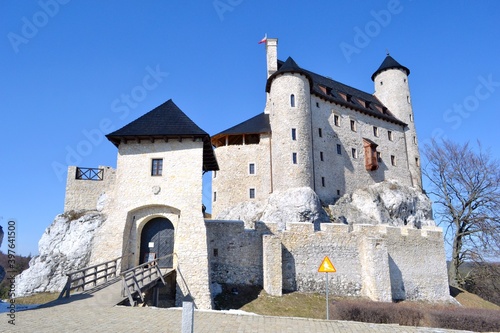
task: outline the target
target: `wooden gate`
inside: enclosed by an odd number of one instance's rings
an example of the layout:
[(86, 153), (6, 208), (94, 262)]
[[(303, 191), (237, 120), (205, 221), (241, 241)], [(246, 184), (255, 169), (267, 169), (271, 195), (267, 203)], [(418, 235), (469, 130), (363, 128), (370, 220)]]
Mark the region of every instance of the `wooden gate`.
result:
[(174, 228), (172, 223), (166, 218), (158, 218), (154, 218), (146, 223), (142, 230), (141, 235), (140, 260), (141, 264), (156, 258), (161, 258), (158, 262), (159, 267), (164, 268), (169, 268), (173, 267), (173, 256), (164, 257), (173, 253), (174, 247)]

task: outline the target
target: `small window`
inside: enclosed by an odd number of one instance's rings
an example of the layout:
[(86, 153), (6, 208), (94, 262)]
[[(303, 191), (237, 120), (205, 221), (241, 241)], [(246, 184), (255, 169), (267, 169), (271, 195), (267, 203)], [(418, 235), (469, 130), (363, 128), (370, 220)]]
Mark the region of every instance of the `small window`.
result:
[(295, 107), (295, 96), (296, 95), (292, 94), (290, 96), (290, 103), (291, 107)]
[(383, 81), (380, 81), (380, 85), (383, 85)]
[(340, 196), (340, 190), (337, 190), (337, 195)]
[(163, 163), (163, 159), (154, 159), (152, 160), (152, 164), (151, 175), (154, 176), (160, 176), (162, 175)]
[(213, 250), (213, 255), (214, 257), (218, 257), (218, 250), (219, 249), (215, 248)]
[(320, 152), (320, 160), (323, 161), (324, 161), (324, 159), (323, 152)]
[(341, 155), (342, 153), (342, 149), (340, 144), (337, 144), (336, 148), (337, 146), (337, 154)]
[(409, 116), (410, 122), (413, 122), (413, 116), (411, 113)]
[(418, 157), (415, 157), (415, 162), (418, 167), (420, 167), (420, 162)]
[(340, 126), (340, 116), (338, 115), (334, 115), (334, 125), (336, 126)]
[(217, 198), (217, 192), (214, 191), (213, 194), (213, 202), (216, 202)]
[(249, 197), (250, 199), (254, 199), (255, 197), (255, 190), (254, 188), (250, 188), (249, 191)]
[(392, 131), (388, 130), (387, 134), (388, 132), (388, 139), (391, 141), (393, 141), (393, 135)]
[(394, 155), (391, 155), (390, 159), (391, 157), (391, 165), (396, 166), (396, 159)]
[(316, 102), (316, 107), (319, 108), (319, 104), (320, 103)]
[(351, 152), (352, 158), (356, 159), (358, 156), (357, 150), (356, 148), (352, 148)]
[(322, 128), (318, 128), (318, 133), (319, 137), (322, 137)]
[(249, 174), (253, 175), (254, 173), (255, 175), (255, 165), (254, 163), (250, 163), (249, 166)]
[(373, 135), (376, 137), (380, 136), (379, 135), (379, 130), (377, 126), (373, 126)]
[(413, 144), (417, 144), (417, 141), (416, 136), (413, 136)]
[(325, 177), (321, 177), (322, 187), (325, 187)]
[(293, 128), (291, 130), (292, 141), (293, 139), (295, 142), (296, 138), (296, 130), (297, 129)]
[(293, 152), (295, 153), (292, 153), (292, 162), (293, 164), (297, 164), (297, 153)]
[(356, 131), (356, 121), (354, 120), (350, 120), (350, 125), (351, 131), (357, 132)]

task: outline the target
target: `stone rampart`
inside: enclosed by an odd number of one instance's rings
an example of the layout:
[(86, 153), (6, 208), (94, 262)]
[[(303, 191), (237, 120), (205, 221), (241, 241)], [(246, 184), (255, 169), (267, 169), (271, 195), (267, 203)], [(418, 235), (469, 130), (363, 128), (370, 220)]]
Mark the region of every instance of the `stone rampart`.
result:
[[(95, 210), (100, 208), (98, 204), (99, 200), (103, 194), (110, 195), (113, 189), (115, 182), (115, 174), (116, 170), (108, 166), (100, 166), (96, 169), (102, 170), (102, 173), (92, 179), (85, 179), (95, 174), (91, 174), (87, 176), (78, 175), (76, 166), (69, 166), (66, 185), (64, 212), (72, 210)], [(80, 170), (88, 170), (87, 168)]]
[[(245, 229), (242, 221), (212, 221), (206, 221), (212, 282), (220, 283), (264, 285), (264, 280), (276, 282), (265, 263), (281, 261), (282, 288), (286, 291), (325, 292), (325, 273), (317, 273), (318, 268), (325, 256), (330, 258), (336, 269), (336, 273), (329, 273), (329, 289), (331, 294), (342, 296), (365, 296), (377, 301), (408, 300), (446, 301), (449, 297), (443, 237), (441, 227), (427, 227), (419, 229), (381, 225), (367, 225), (321, 224), (321, 230), (315, 232), (313, 223), (287, 223), (287, 230), (279, 231), (275, 223), (257, 222), (255, 229)], [(263, 251), (263, 236), (271, 234), (280, 239), (281, 245), (281, 253), (277, 253), (279, 247), (267, 245)]]

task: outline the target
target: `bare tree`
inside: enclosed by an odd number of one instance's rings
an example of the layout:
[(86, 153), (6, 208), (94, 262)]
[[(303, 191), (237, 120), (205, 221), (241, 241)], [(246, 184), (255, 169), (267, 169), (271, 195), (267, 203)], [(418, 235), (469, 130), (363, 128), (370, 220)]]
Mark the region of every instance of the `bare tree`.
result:
[(465, 285), (467, 275), (472, 270), (458, 270), (465, 261), (483, 267), (485, 262), (498, 260), (500, 252), (500, 164), (484, 151), (479, 143), (477, 152), (472, 149), (468, 143), (461, 145), (444, 139), (440, 144), (433, 140), (432, 145), (427, 145), (424, 154), (427, 160), (427, 164), (422, 173), (429, 179), (431, 186), (428, 192), (435, 203), (435, 216), (437, 221), (446, 231), (447, 239), (452, 245), (451, 263), (449, 269), (449, 279), (452, 286), (461, 287)]

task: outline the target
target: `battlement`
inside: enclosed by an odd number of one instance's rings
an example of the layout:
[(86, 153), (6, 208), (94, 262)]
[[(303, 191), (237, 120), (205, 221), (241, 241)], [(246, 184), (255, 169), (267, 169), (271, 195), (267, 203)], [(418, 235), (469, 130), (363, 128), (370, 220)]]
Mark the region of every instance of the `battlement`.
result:
[(68, 171), (66, 187), (64, 211), (66, 212), (72, 210), (93, 210), (97, 209), (98, 200), (102, 194), (111, 192), (115, 184), (116, 170), (108, 166), (100, 166), (97, 168), (82, 168), (74, 166), (69, 166)]

